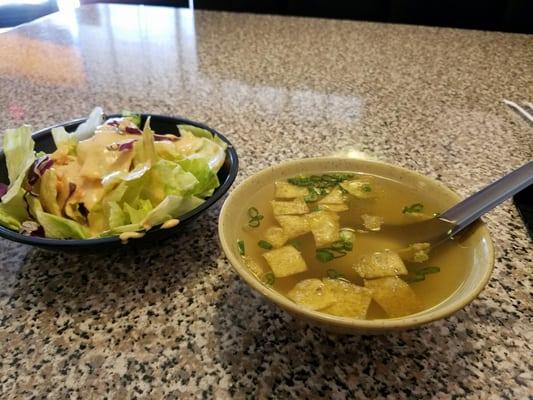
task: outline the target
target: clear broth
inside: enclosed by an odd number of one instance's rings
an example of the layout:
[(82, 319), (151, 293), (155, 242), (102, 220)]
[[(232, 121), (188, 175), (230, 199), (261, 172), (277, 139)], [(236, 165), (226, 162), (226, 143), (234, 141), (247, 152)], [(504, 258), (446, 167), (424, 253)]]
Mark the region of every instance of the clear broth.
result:
[[(405, 246), (409, 241), (404, 235), (388, 234), (384, 231), (369, 231), (364, 228), (361, 215), (366, 214), (380, 216), (384, 218), (384, 224), (406, 224), (417, 222), (415, 218), (402, 212), (404, 207), (416, 203), (424, 203), (424, 214), (429, 215), (443, 211), (444, 206), (435, 193), (428, 193), (418, 188), (385, 178), (371, 175), (364, 175), (371, 178), (376, 192), (376, 197), (372, 199), (358, 199), (348, 194), (349, 211), (339, 212), (341, 228), (348, 227), (356, 230), (353, 250), (343, 257), (324, 263), (315, 258), (315, 243), (311, 233), (298, 237), (298, 248), (306, 262), (308, 270), (304, 272), (283, 278), (276, 278), (272, 288), (286, 296), (289, 291), (299, 282), (305, 279), (327, 277), (327, 269), (333, 269), (343, 274), (345, 278), (358, 285), (364, 284), (353, 268), (355, 261), (363, 255), (387, 249), (396, 250)], [(471, 249), (456, 242), (449, 242), (430, 252), (429, 260), (423, 263), (405, 263), (408, 270), (421, 266), (438, 266), (441, 272), (426, 275), (425, 281), (409, 283), (419, 299), (423, 310), (431, 308), (442, 302), (457, 290), (465, 279), (466, 264), (471, 263)], [(239, 222), (243, 228), (241, 238), (245, 244), (246, 256), (252, 258), (262, 269), (264, 273), (269, 272), (269, 267), (262, 255), (266, 250), (258, 246), (258, 241), (264, 239), (266, 228), (278, 225), (273, 214), (270, 201), (275, 199), (275, 187), (273, 183), (258, 190), (243, 209), (242, 218)], [(248, 225), (247, 209), (255, 206), (264, 217), (259, 227), (251, 229)], [(377, 319), (388, 318), (384, 311), (372, 300), (366, 319)]]

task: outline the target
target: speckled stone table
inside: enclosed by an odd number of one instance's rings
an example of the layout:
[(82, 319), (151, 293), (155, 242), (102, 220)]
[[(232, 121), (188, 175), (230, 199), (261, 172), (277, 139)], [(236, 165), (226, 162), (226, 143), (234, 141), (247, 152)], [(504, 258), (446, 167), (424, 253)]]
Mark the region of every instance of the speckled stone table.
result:
[[(533, 100), (533, 36), (370, 23), (209, 12), (161, 8), (99, 5), (52, 16), (0, 35), (0, 125), (4, 128), (27, 122), (38, 128), (85, 115), (97, 104), (110, 111), (133, 110), (184, 116), (207, 123), (225, 133), (238, 149), (241, 161), (240, 180), (266, 166), (287, 159), (341, 153), (374, 157), (435, 177), (465, 196), (533, 157), (533, 128), (502, 104), (501, 99)], [(146, 251), (123, 250), (111, 255), (87, 256), (53, 254), (0, 239), (0, 398), (280, 398), (495, 398), (523, 399), (533, 397), (532, 244), (513, 204), (509, 201), (486, 217), (498, 254), (493, 278), (478, 299), (454, 316), (420, 329), (383, 336), (334, 336), (298, 321), (252, 293), (233, 271), (217, 245), (218, 206), (205, 215), (187, 233)]]

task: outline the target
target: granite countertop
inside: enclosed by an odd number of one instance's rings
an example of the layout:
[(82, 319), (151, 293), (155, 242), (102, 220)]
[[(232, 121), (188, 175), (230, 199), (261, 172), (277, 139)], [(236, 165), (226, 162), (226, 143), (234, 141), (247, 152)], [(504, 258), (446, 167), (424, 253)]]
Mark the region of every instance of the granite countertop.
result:
[[(242, 165), (238, 181), (267, 166), (283, 160), (349, 151), (353, 155), (364, 154), (435, 177), (465, 196), (533, 157), (532, 127), (501, 103), (501, 99), (533, 100), (533, 36), (386, 24), (195, 11), (166, 8), (98, 5), (46, 18), (0, 35), (0, 125), (4, 128), (27, 122), (38, 128), (85, 115), (97, 104), (110, 111), (133, 110), (184, 116), (209, 124), (227, 135), (237, 148)], [(255, 295), (234, 273), (217, 244), (217, 219), (220, 206), (210, 210), (186, 234), (143, 252), (127, 248), (114, 254), (89, 257), (51, 253), (0, 239), (0, 398), (13, 398), (241, 398), (447, 398), (452, 397), (521, 399), (533, 396), (532, 275), (532, 244), (512, 202), (507, 202), (485, 217), (497, 248), (494, 276), (477, 300), (453, 316), (420, 329), (381, 336), (334, 336), (300, 322)]]

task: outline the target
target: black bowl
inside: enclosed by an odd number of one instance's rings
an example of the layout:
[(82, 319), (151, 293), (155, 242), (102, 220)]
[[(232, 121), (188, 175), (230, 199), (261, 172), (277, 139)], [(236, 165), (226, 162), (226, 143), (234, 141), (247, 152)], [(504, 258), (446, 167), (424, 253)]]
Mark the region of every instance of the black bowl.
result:
[[(178, 124), (188, 124), (208, 130), (228, 144), (225, 161), (218, 173), (220, 184), (211, 197), (207, 198), (205, 202), (198, 207), (180, 217), (180, 223), (171, 229), (163, 229), (155, 227), (146, 232), (145, 236), (139, 239), (128, 240), (128, 245), (139, 245), (143, 246), (157, 243), (168, 237), (181, 231), (201, 214), (216, 203), (228, 190), (234, 181), (238, 171), (238, 159), (236, 151), (228, 140), (221, 134), (215, 130), (203, 124), (182, 118), (149, 114), (141, 114), (142, 126), (147, 117), (151, 115), (151, 128), (157, 133), (173, 134), (179, 137)], [(49, 250), (68, 252), (98, 253), (124, 246), (118, 236), (92, 239), (78, 240), (54, 239), (22, 235), (15, 231), (0, 226), (0, 236), (13, 241), (35, 246)], [(33, 134), (36, 150), (51, 153), (56, 149), (51, 133), (52, 126), (39, 131)], [(0, 150), (0, 182), (8, 184), (8, 177), (4, 153)], [(54, 127), (62, 126), (69, 132), (73, 131), (87, 119), (83, 118), (56, 125)], [(113, 114), (106, 117), (120, 117), (122, 114)]]

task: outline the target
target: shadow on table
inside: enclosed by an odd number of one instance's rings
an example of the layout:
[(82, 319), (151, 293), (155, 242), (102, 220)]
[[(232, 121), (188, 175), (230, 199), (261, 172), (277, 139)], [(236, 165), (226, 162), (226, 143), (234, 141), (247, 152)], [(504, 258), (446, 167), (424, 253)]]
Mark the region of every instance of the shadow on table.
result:
[[(224, 332), (212, 346), (219, 355), (220, 362), (231, 377), (230, 389), (236, 394), (252, 395), (256, 398), (298, 396), (309, 398), (333, 398), (341, 392), (352, 391), (355, 395), (373, 397), (391, 395), (408, 397), (412, 395), (419, 398), (427, 396), (439, 386), (444, 393), (469, 391), (469, 382), (479, 379), (471, 369), (465, 367), (481, 357), (476, 342), (476, 330), (465, 311), (460, 311), (451, 321), (437, 322), (421, 329), (374, 336), (368, 335), (334, 335), (295, 319), (255, 295), (240, 280), (235, 280), (222, 301), (217, 304), (217, 315), (214, 321), (216, 332)], [(490, 314), (491, 310), (472, 310), (476, 314)], [(479, 303), (468, 306), (472, 308), (485, 308), (484, 304)], [(511, 324), (514, 316), (509, 316)]]

